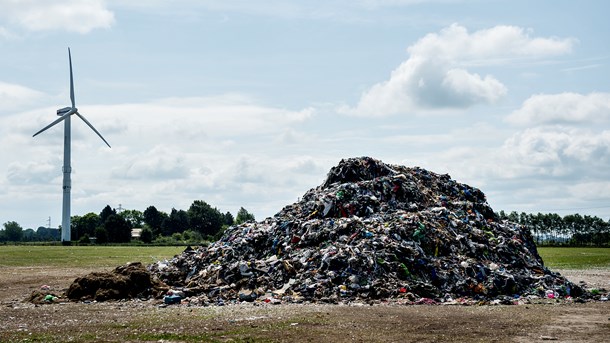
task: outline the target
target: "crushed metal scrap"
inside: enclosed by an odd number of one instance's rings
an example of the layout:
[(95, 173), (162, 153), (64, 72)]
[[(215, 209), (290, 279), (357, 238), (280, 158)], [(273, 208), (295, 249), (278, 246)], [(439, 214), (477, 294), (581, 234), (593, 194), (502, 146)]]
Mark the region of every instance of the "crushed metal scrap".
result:
[(221, 304), (238, 301), (291, 302), (362, 302), (397, 299), (413, 303), (428, 303), (470, 301), (514, 303), (515, 299), (580, 297), (585, 290), (545, 267), (529, 232), (517, 224), (498, 220), (481, 190), (453, 181), (449, 175), (441, 175), (423, 169), (386, 164), (371, 157), (345, 159), (331, 169), (322, 185), (308, 191), (301, 200), (284, 208), (272, 218), (230, 227), (218, 241), (207, 247), (189, 249), (171, 259), (148, 266), (151, 273), (177, 291), (192, 304)]

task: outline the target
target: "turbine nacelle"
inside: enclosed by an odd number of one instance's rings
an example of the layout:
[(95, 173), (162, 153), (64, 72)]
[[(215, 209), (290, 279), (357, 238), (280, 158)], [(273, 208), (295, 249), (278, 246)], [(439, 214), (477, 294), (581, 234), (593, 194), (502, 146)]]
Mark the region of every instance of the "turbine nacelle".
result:
[[(71, 107), (64, 107), (66, 108), (59, 109), (57, 110), (57, 114), (58, 116), (62, 116), (69, 112), (74, 108)], [(74, 109), (75, 111), (73, 113), (77, 111), (77, 110), (75, 107)]]

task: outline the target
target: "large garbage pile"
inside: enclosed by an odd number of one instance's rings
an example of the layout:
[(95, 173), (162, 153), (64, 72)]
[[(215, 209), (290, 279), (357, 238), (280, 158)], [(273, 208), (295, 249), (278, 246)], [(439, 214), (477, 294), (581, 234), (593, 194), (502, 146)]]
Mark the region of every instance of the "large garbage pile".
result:
[(207, 247), (190, 249), (168, 261), (160, 262), (149, 267), (152, 273), (194, 304), (222, 304), (228, 301), (308, 301), (317, 302), (367, 301), (379, 299), (402, 299), (413, 302), (455, 301), (461, 299), (508, 302), (521, 297), (556, 297), (579, 296), (584, 290), (544, 267), (530, 233), (515, 223), (499, 221), (480, 190), (452, 180), (449, 175), (440, 175), (424, 169), (385, 164), (379, 160), (365, 157), (343, 160), (330, 170), (324, 184), (310, 190), (296, 203), (287, 206), (273, 217), (260, 222), (250, 222), (228, 228), (220, 240)]

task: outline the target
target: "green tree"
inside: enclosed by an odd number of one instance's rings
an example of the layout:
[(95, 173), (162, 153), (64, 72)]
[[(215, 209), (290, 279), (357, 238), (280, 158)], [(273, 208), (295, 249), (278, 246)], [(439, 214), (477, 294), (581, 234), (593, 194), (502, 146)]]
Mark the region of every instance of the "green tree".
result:
[(25, 241), (37, 241), (38, 239), (38, 238), (35, 231), (33, 229), (29, 228), (23, 231), (22, 238)]
[(229, 226), (233, 225), (235, 220), (234, 219), (233, 215), (229, 212), (228, 211), (224, 214), (223, 219), (223, 224)]
[(140, 240), (145, 243), (151, 243), (153, 239), (153, 233), (151, 229), (147, 227), (146, 227), (142, 229), (140, 236)]
[(41, 225), (36, 231), (37, 236), (39, 240), (44, 241), (55, 241), (60, 239), (60, 233), (58, 229), (48, 228), (42, 227)]
[(71, 239), (76, 241), (80, 240), (79, 239), (82, 235), (79, 231), (79, 222), (81, 218), (80, 216), (76, 215), (72, 216), (71, 217)]
[(115, 209), (113, 209), (108, 205), (105, 206), (99, 215), (102, 226), (111, 215), (115, 215), (117, 214)]
[(195, 200), (189, 208), (187, 212), (189, 219), (190, 228), (191, 228), (199, 232), (205, 236), (214, 236), (222, 228), (223, 216), (217, 209), (212, 207), (204, 201), (200, 200)]
[(79, 243), (82, 244), (89, 244), (91, 243), (89, 235), (85, 233), (81, 238), (80, 236)]
[(90, 237), (95, 236), (95, 229), (102, 224), (100, 216), (101, 215), (91, 212), (81, 216), (72, 216), (71, 220), (72, 234), (72, 239), (77, 240), (86, 235)]
[(203, 241), (203, 237), (202, 236), (199, 232), (191, 230), (187, 230), (182, 233), (183, 239), (189, 243), (197, 243)]
[(95, 229), (95, 231), (96, 243), (101, 244), (109, 243), (108, 242), (108, 233), (106, 229), (102, 227), (99, 227)]
[(3, 224), (4, 228), (4, 232), (5, 238), (8, 241), (15, 242), (22, 241), (23, 229), (17, 222), (13, 221), (10, 221)]
[(240, 208), (235, 219), (235, 224), (237, 224), (238, 225), (248, 221), (253, 221), (255, 220), (255, 216), (247, 211), (245, 208), (241, 207)]
[(516, 211), (512, 211), (508, 216), (508, 220), (515, 223), (519, 223), (519, 215)]
[(164, 236), (169, 236), (175, 233), (181, 233), (189, 228), (189, 217), (186, 211), (182, 210), (177, 210), (173, 207), (169, 216), (163, 220), (161, 227), (161, 231)]
[(103, 225), (108, 234), (108, 241), (112, 243), (125, 243), (131, 241), (131, 230), (132, 228), (128, 221), (116, 214), (111, 214), (106, 220)]
[(118, 214), (124, 219), (129, 222), (132, 227), (137, 228), (141, 228), (144, 223), (144, 216), (142, 212), (138, 210), (124, 210)]
[(167, 214), (163, 212), (157, 210), (155, 206), (150, 206), (143, 212), (144, 219), (144, 223), (149, 226), (152, 230), (155, 236), (161, 235), (161, 229), (163, 221), (167, 216)]

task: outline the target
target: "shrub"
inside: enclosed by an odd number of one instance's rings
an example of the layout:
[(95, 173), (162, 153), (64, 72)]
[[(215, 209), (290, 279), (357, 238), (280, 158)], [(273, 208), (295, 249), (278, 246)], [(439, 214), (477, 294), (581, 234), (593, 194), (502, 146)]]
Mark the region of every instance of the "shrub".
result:
[(79, 244), (90, 244), (91, 242), (90, 238), (88, 234), (84, 234), (79, 240)]
[(151, 243), (153, 239), (153, 233), (151, 229), (147, 227), (143, 228), (140, 234), (140, 240), (145, 243)]
[(95, 229), (96, 242), (99, 244), (103, 244), (108, 243), (108, 233), (106, 229), (102, 227), (99, 227)]

